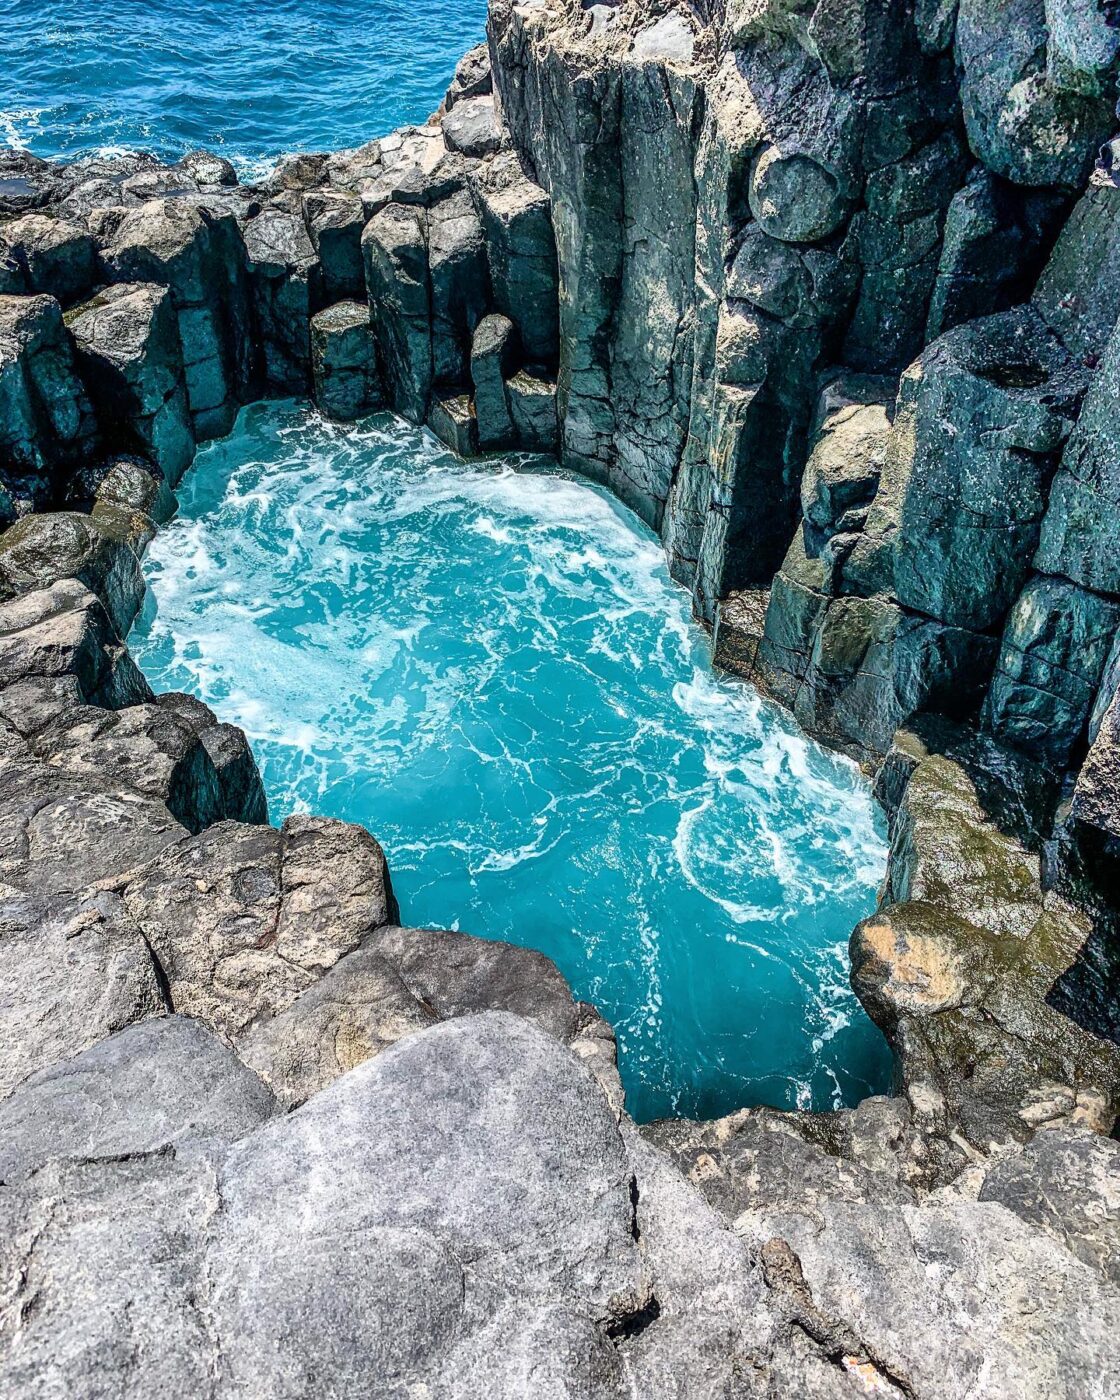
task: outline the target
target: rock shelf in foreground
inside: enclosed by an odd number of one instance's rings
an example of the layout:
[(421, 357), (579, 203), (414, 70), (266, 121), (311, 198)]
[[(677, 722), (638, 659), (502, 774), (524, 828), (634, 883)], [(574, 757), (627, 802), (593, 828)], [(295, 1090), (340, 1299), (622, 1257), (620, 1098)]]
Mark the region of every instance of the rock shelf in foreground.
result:
[[(142, 155), (53, 164), (0, 153), (0, 615), (0, 1374), (11, 1394), (683, 1397), (1101, 1397), (1120, 1391), (1114, 1343), (1120, 1321), (1120, 1018), (1116, 988), (1120, 835), (1120, 583), (1115, 564), (1120, 475), (1120, 211), (1114, 117), (1120, 33), (1103, 8), (1064, 0), (885, 5), (873, 0), (733, 0), (707, 7), (492, 2), (488, 45), (467, 55), (434, 119), (349, 151), (294, 156), (254, 188), (204, 151), (169, 167)], [(747, 1108), (718, 1122), (635, 1125), (626, 1115), (610, 1029), (539, 953), (401, 924), (382, 850), (362, 828), (309, 816), (272, 828), (246, 737), (189, 696), (153, 696), (123, 641), (143, 598), (140, 560), (198, 443), (228, 431), (242, 403), (294, 392), (342, 422), (385, 407), (427, 424), (457, 451), (541, 450), (611, 487), (659, 533), (723, 664), (788, 706), (808, 730), (874, 768), (892, 839), (880, 908), (852, 934), (852, 986), (892, 1043), (897, 1094), (829, 1114)]]

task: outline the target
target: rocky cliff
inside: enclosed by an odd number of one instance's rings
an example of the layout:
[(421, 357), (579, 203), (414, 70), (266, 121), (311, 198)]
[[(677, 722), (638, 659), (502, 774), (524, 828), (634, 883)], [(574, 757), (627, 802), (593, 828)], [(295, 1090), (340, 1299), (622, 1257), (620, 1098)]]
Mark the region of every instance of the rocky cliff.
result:
[[(255, 188), (203, 151), (169, 167), (142, 155), (58, 165), (0, 153), (0, 894), (0, 1376), (13, 1395), (134, 1395), (1103, 1397), (1120, 1391), (1114, 1340), (1120, 1321), (1120, 918), (1120, 277), (1120, 181), (1114, 136), (1120, 14), (1103, 0), (710, 0), (700, 4), (492, 0), (488, 45), (466, 56), (434, 119), (350, 151), (293, 157)], [(535, 449), (608, 485), (657, 530), (724, 666), (791, 708), (806, 729), (867, 763), (892, 829), (881, 907), (852, 934), (852, 983), (896, 1055), (896, 1095), (833, 1114), (786, 1114), (752, 1106), (717, 1122), (634, 1125), (625, 1112), (610, 1029), (537, 953), (402, 925), (381, 848), (362, 829), (309, 816), (272, 827), (246, 738), (189, 696), (152, 694), (123, 643), (143, 596), (140, 560), (198, 443), (228, 431), (241, 403), (295, 392), (341, 421), (387, 406), (428, 425), (458, 452)]]

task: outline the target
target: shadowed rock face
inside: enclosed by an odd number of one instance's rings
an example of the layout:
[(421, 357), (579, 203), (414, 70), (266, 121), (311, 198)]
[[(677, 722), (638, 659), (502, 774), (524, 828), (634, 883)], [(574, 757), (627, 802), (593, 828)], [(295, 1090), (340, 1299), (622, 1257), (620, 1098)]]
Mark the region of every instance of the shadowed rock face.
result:
[[(11, 1394), (274, 1395), (681, 1397), (1077, 1397), (1118, 1391), (1120, 1147), (1108, 1137), (1120, 1109), (1120, 589), (1116, 561), (1120, 207), (1113, 136), (1120, 29), (1111, 8), (1072, 0), (721, 0), (705, 6), (493, 2), (487, 44), (465, 56), (437, 117), (347, 152), (297, 155), (252, 189), (205, 151), (166, 168), (148, 156), (95, 157), (64, 166), (0, 152), (0, 520), (0, 804), (0, 1375)], [(626, 1114), (611, 1030), (539, 953), (402, 923), (382, 849), (363, 829), (306, 815), (273, 829), (247, 738), (191, 696), (153, 696), (122, 641), (142, 598), (140, 559), (198, 442), (226, 431), (244, 401), (307, 390), (340, 423), (385, 406), (429, 426), (458, 451), (540, 450), (610, 486), (657, 530), (722, 663), (790, 707), (807, 729), (874, 766), (892, 843), (879, 909), (852, 934), (852, 984), (892, 1045), (896, 1096), (827, 1114), (748, 1108), (717, 1122), (634, 1125)]]

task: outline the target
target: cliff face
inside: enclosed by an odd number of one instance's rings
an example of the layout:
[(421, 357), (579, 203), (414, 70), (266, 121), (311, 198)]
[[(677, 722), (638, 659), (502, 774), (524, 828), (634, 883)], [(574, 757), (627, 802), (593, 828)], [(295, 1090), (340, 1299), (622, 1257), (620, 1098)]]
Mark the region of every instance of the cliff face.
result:
[[(1104, 1396), (1118, 1390), (1120, 1148), (1111, 1138), (1120, 1108), (1120, 565), (1120, 200), (1113, 135), (1120, 15), (1093, 0), (711, 0), (706, 5), (493, 1), (488, 46), (464, 57), (440, 114), (353, 151), (294, 157), (256, 188), (202, 151), (170, 167), (141, 156), (54, 165), (0, 153), (0, 565), (0, 1271), (0, 1375), (19, 1394), (747, 1396)], [(227, 431), (242, 402), (302, 392), (339, 421), (392, 406), (459, 450), (535, 449), (609, 485), (659, 532), (723, 664), (790, 707), (807, 729), (867, 762), (892, 827), (880, 909), (852, 934), (852, 983), (895, 1051), (897, 1095), (819, 1116), (748, 1108), (716, 1123), (633, 1124), (625, 1113), (609, 1029), (539, 954), (401, 926), (382, 852), (362, 829), (306, 816), (272, 829), (246, 738), (188, 696), (153, 696), (122, 642), (143, 598), (140, 558), (199, 442)]]

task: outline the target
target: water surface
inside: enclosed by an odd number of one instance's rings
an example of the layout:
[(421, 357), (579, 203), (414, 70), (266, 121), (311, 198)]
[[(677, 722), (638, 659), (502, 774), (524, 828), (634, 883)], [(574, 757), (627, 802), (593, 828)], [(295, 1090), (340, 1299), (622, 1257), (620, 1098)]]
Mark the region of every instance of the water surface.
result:
[(0, 86), (0, 145), (17, 145), (48, 157), (142, 148), (170, 160), (200, 146), (222, 151), (246, 178), (264, 172), (279, 154), (297, 150), (331, 150), (357, 145), (407, 122), (422, 122), (439, 104), (461, 55), (484, 37), (487, 0), (150, 0), (0, 0), (3, 70)]
[(275, 820), (304, 809), (364, 823), (385, 845), (405, 921), (532, 945), (554, 958), (579, 995), (596, 1003), (617, 1029), (630, 1110), (638, 1117), (716, 1115), (746, 1103), (823, 1108), (852, 1103), (887, 1084), (887, 1049), (848, 988), (847, 937), (872, 906), (886, 855), (871, 796), (857, 769), (801, 736), (787, 716), (741, 685), (712, 674), (705, 635), (690, 621), (686, 595), (670, 582), (658, 540), (604, 490), (555, 471), (500, 460), (462, 463), (421, 432), (386, 414), (352, 430), (331, 426), (300, 405), (260, 404), (244, 411), (231, 438), (204, 447), (180, 488), (181, 515), (157, 537), (146, 563), (151, 595), (131, 646), (156, 688), (191, 690), (251, 734)]

